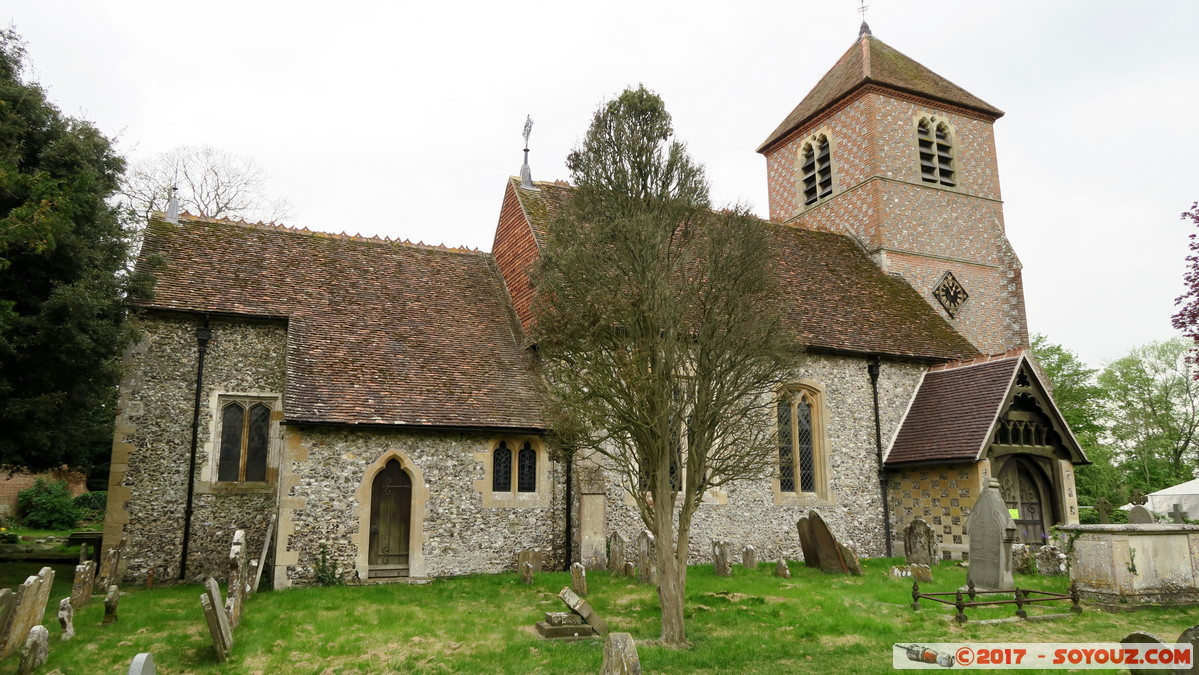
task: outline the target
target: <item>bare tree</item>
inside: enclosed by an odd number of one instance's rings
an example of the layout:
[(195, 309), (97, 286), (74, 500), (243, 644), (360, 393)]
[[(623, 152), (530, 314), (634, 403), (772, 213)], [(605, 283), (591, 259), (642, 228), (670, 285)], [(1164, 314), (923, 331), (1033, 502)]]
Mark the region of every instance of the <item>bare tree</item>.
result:
[(176, 188), (181, 210), (209, 218), (230, 218), (271, 221), (283, 220), (292, 217), (291, 204), (284, 198), (272, 198), (266, 191), (267, 173), (252, 159), (207, 146), (180, 146), (172, 150), (133, 163), (127, 171), (121, 193), (135, 212), (144, 218), (154, 211), (166, 211), (172, 188)]
[(684, 603), (691, 522), (705, 491), (734, 480), (764, 477), (776, 459), (770, 421), (771, 395), (788, 363), (788, 344), (780, 327), (783, 312), (772, 269), (769, 227), (738, 209), (712, 213), (703, 171), (672, 138), (671, 120), (659, 97), (640, 86), (599, 108), (583, 143), (567, 160), (576, 186), (569, 202), (552, 224), (535, 275), (536, 334), (556, 444), (567, 451), (598, 452), (619, 475), (637, 505), (645, 526), (655, 534), (663, 642), (685, 643)]

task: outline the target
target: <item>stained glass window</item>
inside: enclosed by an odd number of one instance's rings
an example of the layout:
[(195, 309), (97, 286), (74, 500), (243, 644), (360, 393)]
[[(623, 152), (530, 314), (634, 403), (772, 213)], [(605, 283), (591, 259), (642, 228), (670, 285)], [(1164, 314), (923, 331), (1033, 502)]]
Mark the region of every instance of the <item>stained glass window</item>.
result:
[(780, 477), (780, 492), (795, 492), (795, 470), (794, 453), (792, 437), (792, 426), (791, 403), (787, 399), (779, 402), (777, 406), (778, 422), (778, 438)]
[(779, 491), (787, 493), (819, 493), (819, 459), (821, 450), (818, 446), (818, 419), (814, 393), (806, 390), (784, 392), (776, 406), (777, 428), (777, 442), (779, 462)]
[(536, 492), (536, 462), (537, 464), (536, 452), (527, 441), (520, 450), (518, 454), (518, 471), (517, 490), (520, 492)]
[(218, 481), (235, 482), (239, 480), (241, 463), (243, 431), (245, 416), (245, 410), (241, 404), (235, 402), (225, 405), (222, 411), (221, 444), (218, 471)]
[(511, 450), (503, 440), (493, 452), (493, 464), (492, 471), (493, 481), (492, 490), (498, 492), (511, 492), (512, 463), (512, 454)]
[(256, 402), (247, 409), (243, 403), (234, 401), (225, 404), (221, 410), (221, 425), (217, 480), (223, 482), (267, 482), (267, 470), (269, 454), (271, 406)]

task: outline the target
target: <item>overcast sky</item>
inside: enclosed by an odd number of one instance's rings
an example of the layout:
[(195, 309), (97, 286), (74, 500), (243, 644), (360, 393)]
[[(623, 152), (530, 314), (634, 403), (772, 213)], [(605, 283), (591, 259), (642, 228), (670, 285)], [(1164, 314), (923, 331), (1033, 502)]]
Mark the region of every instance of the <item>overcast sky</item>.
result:
[[(34, 75), (64, 112), (91, 120), (133, 161), (183, 144), (206, 145), (253, 158), (271, 174), (270, 191), (293, 202), (295, 225), (490, 249), (506, 177), (519, 172), (525, 114), (534, 118), (530, 163), (536, 180), (566, 179), (565, 156), (580, 139), (598, 103), (639, 82), (663, 95), (680, 137), (706, 167), (718, 202), (744, 201), (766, 216), (765, 160), (754, 150), (855, 40), (860, 20), (856, 0), (741, 2), (610, 0), (602, 2), (225, 2), (8, 0), (10, 23), (26, 40)], [(1169, 322), (1181, 284), (1188, 229), (1178, 215), (1199, 197), (1198, 52), (1199, 3), (1186, 0), (1153, 2), (1009, 0), (944, 3), (910, 0), (870, 0), (867, 18), (875, 36), (1007, 113), (995, 126), (1008, 235), (1022, 261), (1030, 327), (1067, 346), (1095, 365), (1121, 356), (1132, 346), (1173, 335)]]

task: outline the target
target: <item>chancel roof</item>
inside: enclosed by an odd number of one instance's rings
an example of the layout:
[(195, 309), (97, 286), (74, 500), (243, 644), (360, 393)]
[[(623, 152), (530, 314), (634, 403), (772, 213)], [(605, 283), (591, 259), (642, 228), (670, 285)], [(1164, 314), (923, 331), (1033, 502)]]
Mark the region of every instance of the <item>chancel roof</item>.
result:
[(765, 141), (757, 150), (763, 152), (809, 120), (848, 96), (860, 88), (872, 84), (973, 110), (993, 119), (1001, 117), (1003, 112), (874, 37), (865, 31), (859, 38)]
[(148, 227), (141, 260), (150, 263), (156, 277), (155, 296), (144, 305), (149, 309), (286, 318), (288, 322), (284, 416), (290, 422), (458, 427), (545, 428), (533, 374), (520, 345), (518, 329), (490, 254), (474, 251), (408, 244), (379, 239), (317, 233), (267, 225), (208, 220), (184, 216), (178, 225), (153, 220)]

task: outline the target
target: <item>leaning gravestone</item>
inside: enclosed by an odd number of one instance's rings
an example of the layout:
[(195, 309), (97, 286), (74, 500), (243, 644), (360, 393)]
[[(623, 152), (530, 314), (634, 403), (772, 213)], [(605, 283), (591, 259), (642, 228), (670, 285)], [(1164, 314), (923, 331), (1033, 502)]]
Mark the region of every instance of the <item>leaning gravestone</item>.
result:
[(597, 635), (594, 629), (584, 621), (582, 617), (573, 611), (566, 612), (545, 612), (545, 620), (537, 622), (535, 626), (536, 630), (543, 638), (552, 639), (577, 639), (594, 637)]
[(253, 576), (254, 580), (250, 587), (250, 593), (256, 593), (259, 587), (266, 560), (275, 529), (277, 516), (272, 513), (269, 518), (267, 530), (264, 539), (263, 546), (255, 566)]
[(54, 577), (54, 570), (49, 567), (43, 567), (37, 575), (28, 577), (17, 589), (9, 617), (3, 621), (3, 645), (0, 649), (0, 658), (5, 658), (20, 649), (32, 628), (40, 624), (45, 613)]
[(639, 658), (634, 641), (629, 633), (610, 633), (607, 638), (604, 645), (601, 675), (640, 675), (642, 671), (640, 665)]
[(574, 592), (582, 597), (588, 595), (588, 589), (586, 577), (586, 568), (582, 563), (576, 562), (570, 566), (571, 580), (571, 587)]
[(713, 550), (713, 556), (714, 572), (716, 576), (728, 577), (731, 573), (731, 565), (729, 551), (731, 547), (731, 543), (717, 540), (713, 540), (712, 544)]
[(819, 562), (818, 555), (812, 534), (811, 524), (808, 516), (804, 516), (797, 521), (797, 528), (799, 537), (805, 566), (815, 568), (819, 568)]
[(76, 609), (89, 604), (92, 594), (95, 581), (96, 562), (89, 560), (75, 567), (75, 575), (71, 595), (71, 603)]
[(1127, 524), (1154, 524), (1158, 521), (1151, 511), (1144, 506), (1139, 504), (1134, 506), (1128, 511)]
[(74, 609), (69, 598), (65, 598), (60, 601), (57, 617), (62, 629), (61, 639), (65, 641), (73, 638), (75, 634), (75, 630), (73, 626), (73, 615)]
[(640, 583), (651, 584), (657, 584), (656, 555), (656, 543), (654, 535), (648, 530), (642, 530), (637, 541), (638, 548), (637, 552), (638, 556), (637, 565), (638, 576)]
[(807, 517), (817, 562), (820, 569), (827, 573), (851, 574), (857, 576), (862, 574), (860, 563), (853, 551), (836, 540), (821, 516), (817, 511), (812, 510)]
[(49, 654), (49, 632), (43, 625), (36, 625), (30, 629), (22, 647), (20, 663), (18, 671), (19, 675), (29, 675), (46, 662)]
[(627, 557), (626, 552), (627, 548), (627, 544), (623, 536), (619, 533), (614, 532), (608, 536), (608, 569), (611, 574), (615, 575), (624, 573), (624, 568)]
[(757, 569), (757, 556), (756, 549), (753, 545), (748, 545), (743, 548), (742, 565), (744, 569)]
[(109, 586), (105, 599), (105, 610), (102, 625), (109, 625), (118, 622), (118, 608), (120, 597), (119, 587), (115, 584)]
[[(1162, 647), (1164, 643), (1160, 638), (1152, 633), (1138, 631), (1130, 634), (1123, 638), (1120, 643), (1129, 647), (1136, 646)], [(1144, 675), (1160, 673), (1171, 673), (1171, 668), (1129, 668), (1129, 672), (1133, 675)]]
[(128, 536), (123, 531), (118, 545), (105, 551), (100, 564), (99, 573), (96, 579), (96, 587), (100, 589), (106, 589), (117, 581), (116, 577), (120, 572), (122, 560), (128, 547)]
[(776, 564), (774, 572), (774, 577), (785, 578), (791, 578), (791, 574), (788, 566), (785, 560), (780, 559)]
[(138, 653), (135, 657), (130, 666), (127, 675), (156, 675), (156, 667), (152, 653)]
[(228, 595), (226, 606), (231, 629), (235, 629), (239, 625), (243, 610), (245, 597), (248, 591), (248, 569), (245, 548), (245, 531), (238, 529), (234, 533), (229, 555), (227, 587)]
[(561, 600), (574, 612), (583, 618), (586, 623), (594, 629), (597, 634), (604, 635), (608, 632), (608, 627), (605, 621), (597, 615), (587, 602), (581, 598), (568, 587), (564, 587), (558, 595)]
[(932, 565), (936, 563), (938, 545), (935, 533), (930, 525), (922, 519), (916, 518), (905, 527), (904, 532), (905, 558), (909, 564)]
[(205, 592), (201, 594), (200, 600), (213, 643), (218, 661), (222, 662), (226, 660), (233, 645), (232, 633), (228, 621), (228, 616), (224, 610), (224, 604), (218, 584), (212, 577), (208, 577), (205, 583)]
[(976, 502), (967, 522), (969, 537), (969, 562), (967, 581), (980, 590), (1011, 590), (1015, 587), (1012, 575), (1012, 546), (1015, 536), (1015, 525), (1000, 494), (998, 480), (992, 477)]

